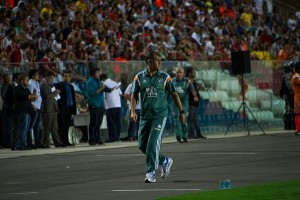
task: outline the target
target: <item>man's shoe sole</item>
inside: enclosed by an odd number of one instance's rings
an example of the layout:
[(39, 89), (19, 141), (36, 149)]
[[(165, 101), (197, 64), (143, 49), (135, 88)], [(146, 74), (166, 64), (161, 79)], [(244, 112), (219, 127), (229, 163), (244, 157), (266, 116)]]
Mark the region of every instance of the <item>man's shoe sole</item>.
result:
[(154, 181), (150, 181), (147, 179), (145, 179), (145, 183), (155, 183), (156, 181), (156, 179), (152, 180)]

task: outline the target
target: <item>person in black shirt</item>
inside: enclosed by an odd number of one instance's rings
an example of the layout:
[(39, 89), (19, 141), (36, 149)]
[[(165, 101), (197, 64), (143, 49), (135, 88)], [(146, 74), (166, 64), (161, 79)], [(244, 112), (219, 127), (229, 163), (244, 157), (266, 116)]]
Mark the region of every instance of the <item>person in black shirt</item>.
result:
[(6, 122), (9, 120), (5, 120), (6, 117), (4, 113), (4, 104), (3, 100), (2, 95), (5, 89), (9, 84), (10, 79), (10, 75), (8, 74), (2, 74), (0, 78), (0, 89), (1, 93), (0, 98), (0, 146), (1, 144), (0, 149), (1, 147), (1, 146), (6, 148), (10, 147), (10, 135), (8, 134), (6, 134)]
[(16, 85), (15, 92), (15, 109), (17, 114), (18, 122), (17, 131), (17, 135), (18, 141), (16, 146), (17, 150), (27, 150), (31, 149), (27, 146), (27, 132), (29, 128), (32, 110), (32, 106), (31, 101), (35, 101), (37, 99), (37, 95), (35, 94), (31, 94), (30, 90), (27, 88), (29, 79), (27, 74), (20, 74), (19, 79), (19, 83), (17, 87)]
[[(199, 101), (197, 101), (194, 100), (194, 96), (192, 92), (190, 90), (189, 95), (189, 109), (188, 114), (189, 112), (188, 119), (188, 137), (191, 138), (207, 138), (202, 135), (198, 120), (198, 113)], [(196, 81), (195, 82), (196, 75), (195, 71), (193, 68), (190, 68), (186, 69), (186, 74), (188, 78), (189, 78), (195, 89), (197, 93), (198, 97), (198, 98), (200, 101), (200, 96), (198, 90), (198, 85)]]
[(75, 94), (73, 85), (70, 85), (72, 72), (67, 70), (66, 69), (63, 73), (63, 81), (55, 85), (55, 88), (62, 92), (60, 92), (60, 99), (57, 101), (59, 110), (58, 117), (58, 132), (60, 137), (61, 143), (62, 141), (64, 145), (69, 146), (75, 146), (69, 142), (68, 133), (69, 128), (71, 125), (72, 119), (71, 121), (72, 115), (76, 115), (76, 107)]
[(8, 147), (10, 144), (11, 150), (16, 150), (17, 140), (17, 124), (18, 120), (17, 119), (17, 115), (15, 111), (15, 99), (14, 101), (15, 95), (15, 88), (18, 84), (18, 77), (21, 73), (14, 73), (12, 79), (13, 77), (13, 82), (7, 85), (4, 90), (2, 94), (3, 102), (3, 111), (5, 127), (4, 133), (8, 139), (7, 144)]

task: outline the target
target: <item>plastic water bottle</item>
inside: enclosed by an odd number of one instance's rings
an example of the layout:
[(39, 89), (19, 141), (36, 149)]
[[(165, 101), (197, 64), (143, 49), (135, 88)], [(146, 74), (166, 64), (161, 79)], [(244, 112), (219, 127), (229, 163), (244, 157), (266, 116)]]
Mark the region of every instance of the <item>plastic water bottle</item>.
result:
[(225, 188), (227, 189), (231, 189), (232, 185), (231, 184), (231, 180), (225, 180)]
[(225, 180), (221, 180), (219, 184), (220, 189), (231, 189), (232, 185), (231, 184), (231, 180), (227, 180), (229, 179)]
[(219, 185), (220, 189), (225, 189), (225, 180), (220, 180)]

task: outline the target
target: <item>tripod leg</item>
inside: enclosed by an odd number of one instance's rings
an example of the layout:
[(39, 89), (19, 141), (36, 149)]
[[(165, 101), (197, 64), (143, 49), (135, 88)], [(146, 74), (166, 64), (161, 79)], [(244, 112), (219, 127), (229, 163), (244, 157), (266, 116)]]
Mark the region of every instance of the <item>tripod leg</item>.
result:
[[(254, 116), (250, 109), (247, 105), (246, 103), (245, 106), (253, 118), (256, 123), (259, 127), (265, 136), (265, 133), (263, 129), (260, 125), (259, 123)], [(250, 135), (249, 128), (248, 129), (248, 135)]]
[(242, 103), (239, 108), (235, 114), (233, 119), (232, 120), (225, 133), (223, 134), (226, 135), (234, 121), (237, 117), (237, 116), (239, 113), (242, 106)]

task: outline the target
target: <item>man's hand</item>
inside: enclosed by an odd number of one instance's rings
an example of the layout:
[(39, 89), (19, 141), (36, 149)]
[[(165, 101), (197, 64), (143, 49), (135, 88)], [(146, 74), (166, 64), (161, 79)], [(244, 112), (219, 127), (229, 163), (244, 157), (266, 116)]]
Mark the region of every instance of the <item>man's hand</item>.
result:
[(104, 90), (105, 85), (103, 84), (105, 83), (101, 83), (99, 88), (97, 89), (97, 93), (99, 93), (103, 90)]
[(137, 120), (137, 115), (135, 111), (132, 111), (130, 116), (130, 120), (134, 122), (138, 121)]
[(31, 94), (28, 96), (28, 98), (30, 101), (34, 101), (38, 98), (37, 95)]
[(186, 118), (184, 113), (182, 113), (181, 115), (180, 113), (179, 119), (180, 117), (180, 121), (182, 124), (185, 123)]
[(101, 90), (104, 89), (105, 86), (103, 82), (100, 84), (99, 90), (100, 88)]
[(37, 111), (37, 110), (36, 106), (32, 104), (32, 107), (35, 112)]

